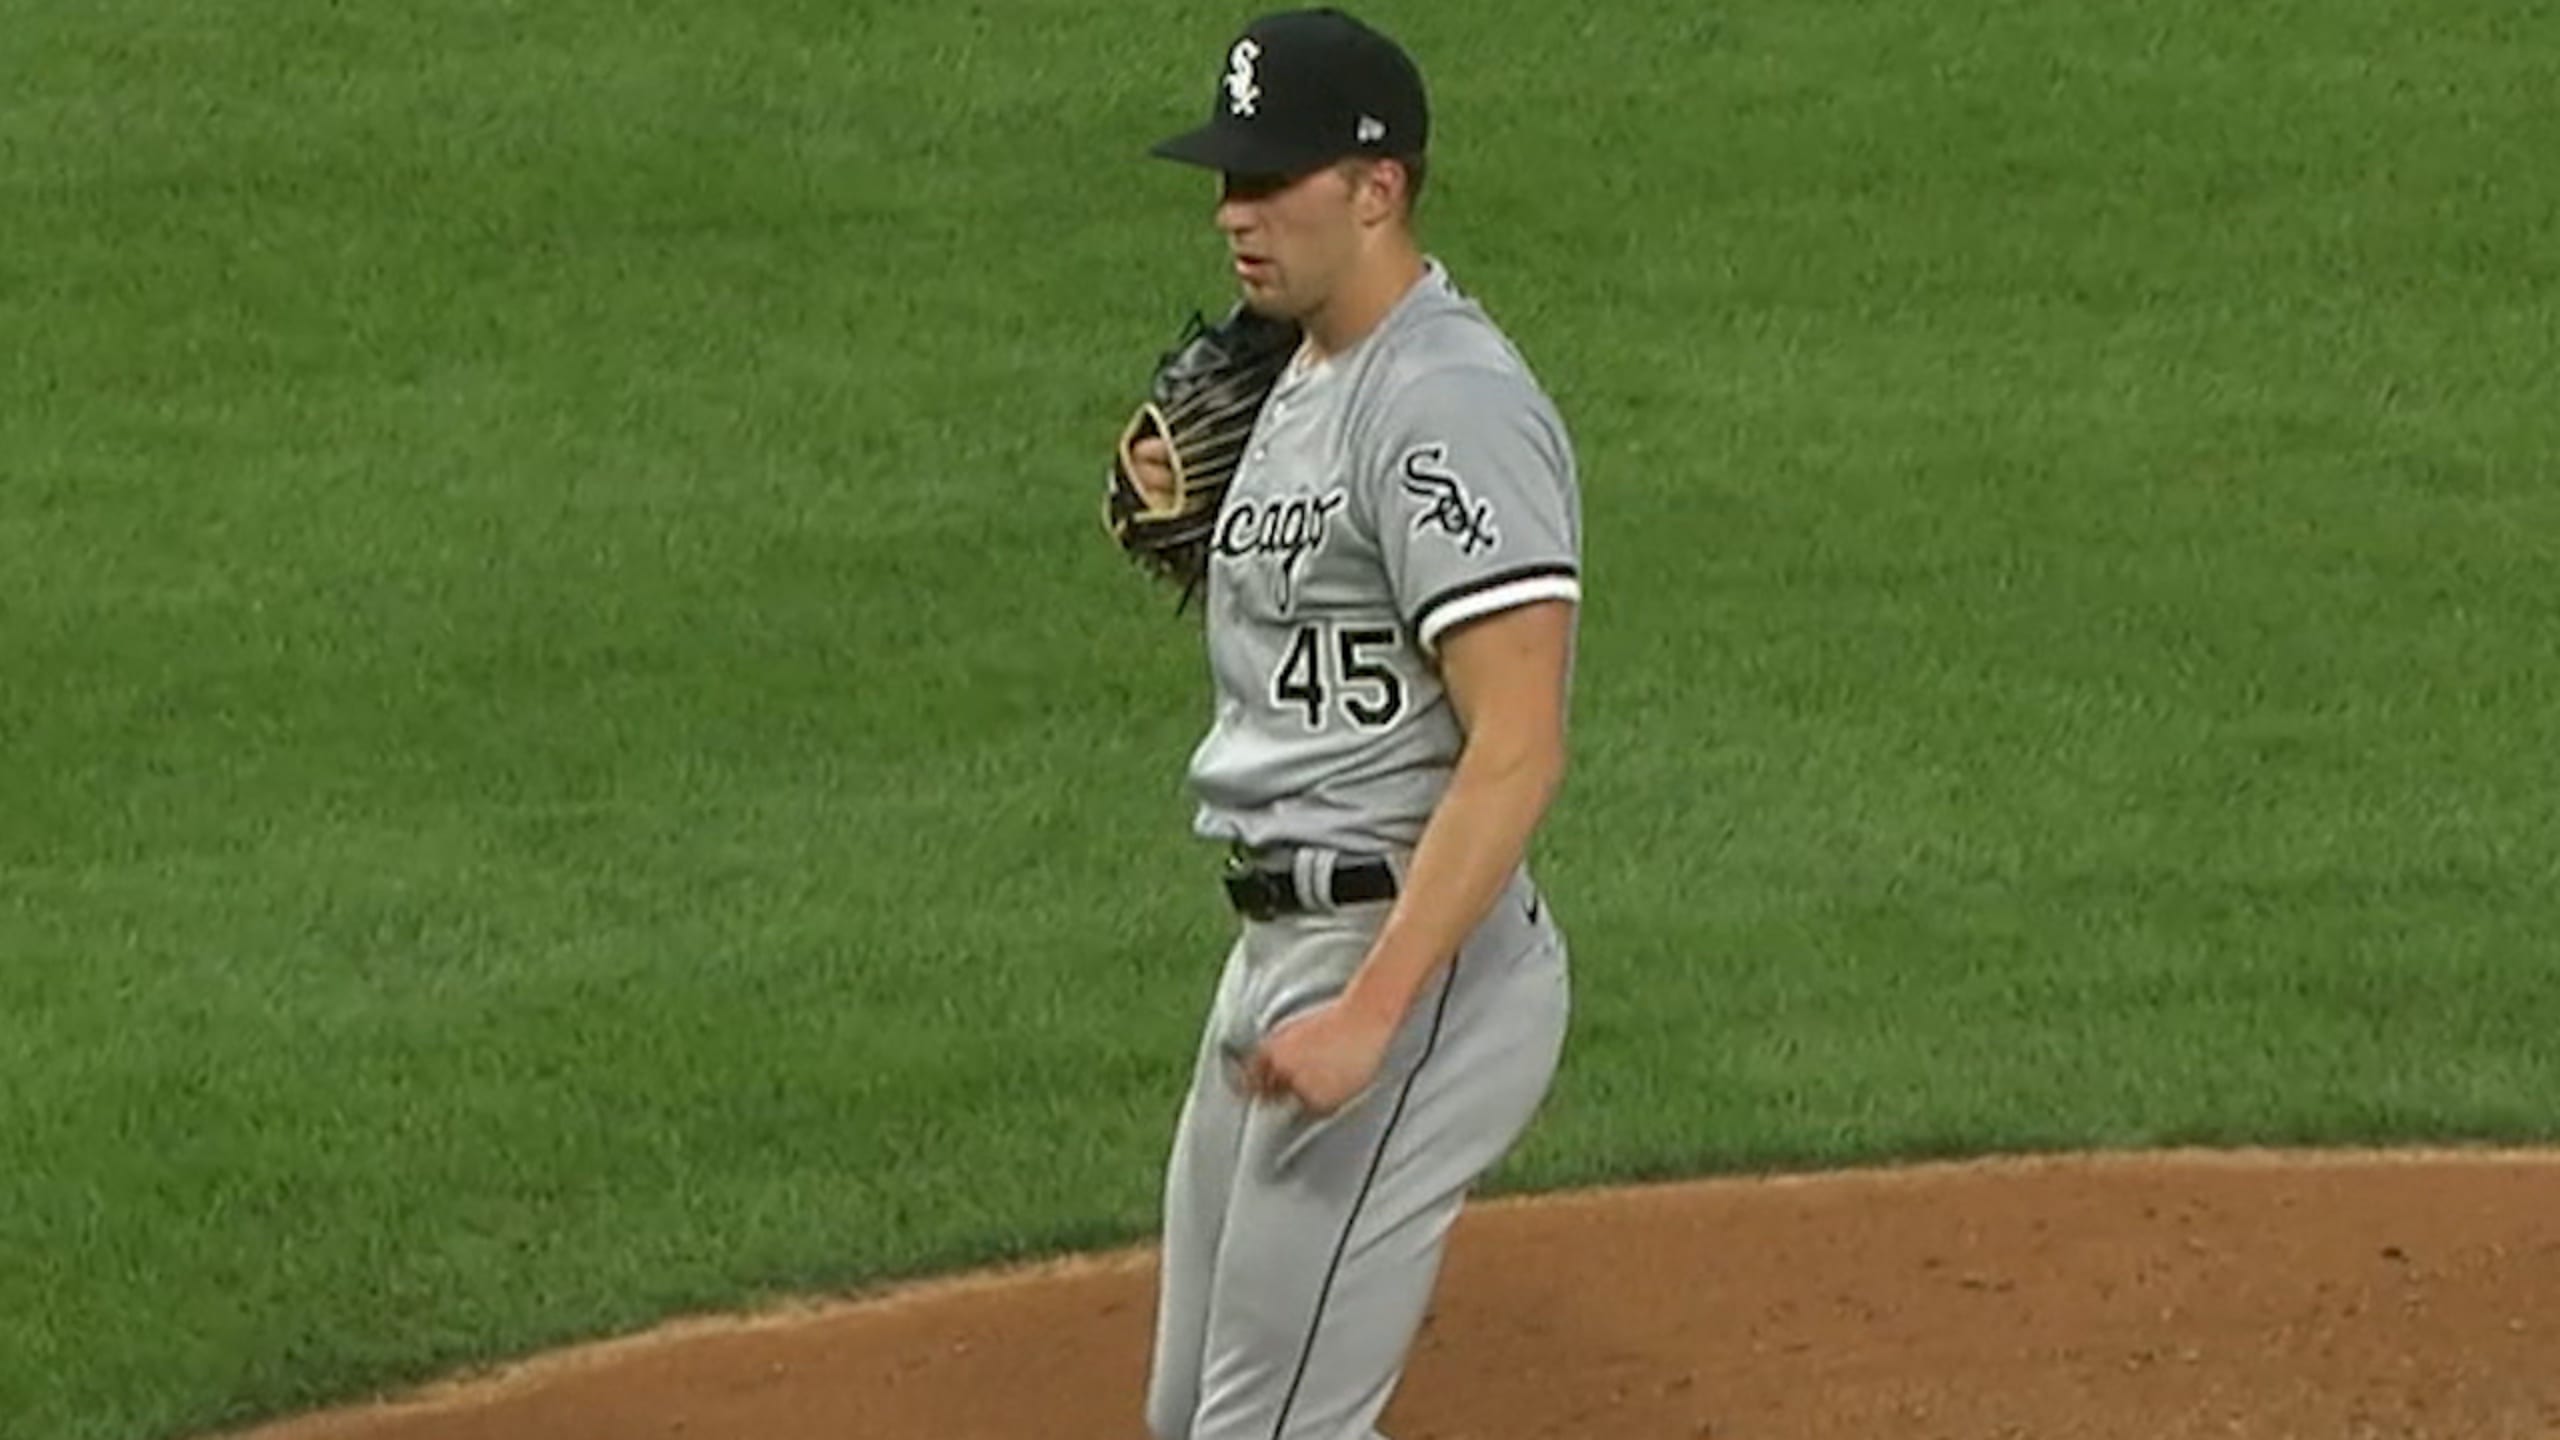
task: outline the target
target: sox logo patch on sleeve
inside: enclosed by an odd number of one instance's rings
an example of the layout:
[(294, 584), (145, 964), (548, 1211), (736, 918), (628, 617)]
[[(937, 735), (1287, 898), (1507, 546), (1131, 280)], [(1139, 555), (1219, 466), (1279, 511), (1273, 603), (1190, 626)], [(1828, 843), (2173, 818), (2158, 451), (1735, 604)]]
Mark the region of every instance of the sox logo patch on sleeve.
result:
[(1401, 459), (1402, 489), (1420, 503), (1413, 520), (1413, 534), (1436, 531), (1450, 539), (1464, 555), (1473, 555), (1499, 547), (1500, 539), (1490, 502), (1471, 495), (1457, 471), (1448, 464), (1448, 445), (1444, 442), (1432, 442), (1409, 449)]

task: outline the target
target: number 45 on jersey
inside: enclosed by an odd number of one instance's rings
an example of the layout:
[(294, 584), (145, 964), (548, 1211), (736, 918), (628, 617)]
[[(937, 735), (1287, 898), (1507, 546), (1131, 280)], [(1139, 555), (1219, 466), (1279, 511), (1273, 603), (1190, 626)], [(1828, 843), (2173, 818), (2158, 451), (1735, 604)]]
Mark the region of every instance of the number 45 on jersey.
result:
[(1271, 680), (1271, 694), (1276, 708), (1297, 707), (1307, 729), (1323, 730), (1336, 709), (1348, 723), (1365, 730), (1386, 729), (1401, 715), (1407, 701), (1402, 679), (1380, 651), (1390, 655), (1399, 642), (1398, 632), (1389, 627), (1359, 627), (1310, 622), (1297, 627)]

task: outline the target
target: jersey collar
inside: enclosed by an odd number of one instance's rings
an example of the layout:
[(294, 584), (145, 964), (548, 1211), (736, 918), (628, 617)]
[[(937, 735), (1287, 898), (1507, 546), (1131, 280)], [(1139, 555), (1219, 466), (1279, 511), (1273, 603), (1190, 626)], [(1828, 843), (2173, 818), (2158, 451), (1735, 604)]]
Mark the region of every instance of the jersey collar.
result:
[(1428, 298), (1449, 296), (1455, 292), (1445, 267), (1437, 258), (1425, 255), (1423, 274), (1414, 282), (1376, 326), (1347, 349), (1321, 359), (1311, 358), (1313, 353), (1302, 345), (1277, 382), (1277, 390), (1293, 391), (1318, 382), (1384, 335), (1400, 327)]

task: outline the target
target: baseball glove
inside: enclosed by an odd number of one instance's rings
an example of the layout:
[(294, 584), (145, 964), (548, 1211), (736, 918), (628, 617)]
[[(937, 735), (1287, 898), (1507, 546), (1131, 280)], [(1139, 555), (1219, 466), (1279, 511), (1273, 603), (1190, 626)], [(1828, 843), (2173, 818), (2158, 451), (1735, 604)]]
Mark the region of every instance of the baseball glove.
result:
[[(1240, 305), (1214, 327), (1195, 313), (1155, 369), (1147, 398), (1125, 428), (1115, 450), (1104, 514), (1107, 528), (1125, 552), (1144, 569), (1182, 586), (1179, 611), (1205, 579), (1208, 553), (1217, 516), (1265, 400), (1302, 338), (1295, 323), (1265, 318)], [(1170, 493), (1150, 498), (1136, 482), (1132, 446), (1151, 436), (1162, 436), (1171, 458), (1172, 482)]]

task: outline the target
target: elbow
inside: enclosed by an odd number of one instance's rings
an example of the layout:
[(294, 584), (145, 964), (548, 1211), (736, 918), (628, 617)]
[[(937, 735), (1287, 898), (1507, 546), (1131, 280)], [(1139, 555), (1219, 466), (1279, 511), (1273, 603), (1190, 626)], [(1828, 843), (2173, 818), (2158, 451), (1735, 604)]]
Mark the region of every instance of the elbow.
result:
[(1560, 791), (1568, 769), (1567, 751), (1561, 734), (1550, 733), (1536, 736), (1522, 745), (1516, 766), (1524, 784), (1536, 793), (1542, 804), (1551, 799)]
[(1566, 747), (1560, 732), (1506, 737), (1479, 736), (1467, 746), (1460, 763), (1460, 776), (1526, 799), (1533, 814), (1542, 813), (1561, 791), (1569, 766)]
[(1540, 757), (1538, 807), (1542, 814), (1561, 793), (1570, 767), (1567, 750), (1559, 736), (1555, 743), (1543, 751)]

